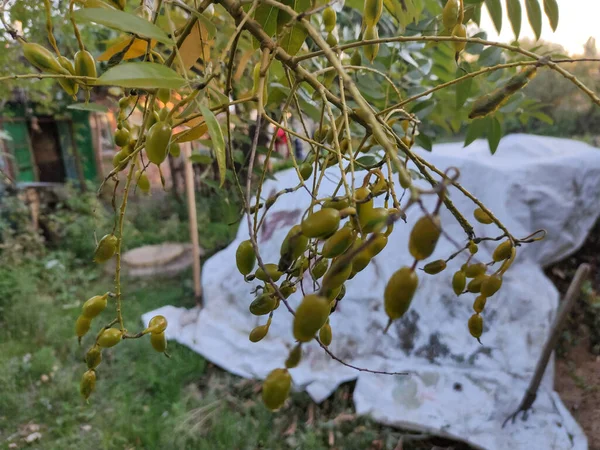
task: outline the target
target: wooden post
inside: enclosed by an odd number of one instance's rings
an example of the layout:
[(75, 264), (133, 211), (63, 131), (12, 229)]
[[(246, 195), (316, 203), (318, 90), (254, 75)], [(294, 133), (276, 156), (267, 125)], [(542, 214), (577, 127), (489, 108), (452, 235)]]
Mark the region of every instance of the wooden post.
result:
[(201, 264), (198, 239), (197, 216), (195, 197), (195, 190), (193, 169), (190, 157), (192, 153), (191, 144), (187, 142), (181, 145), (183, 151), (184, 161), (184, 169), (186, 193), (188, 208), (190, 235), (192, 243), (193, 265), (194, 293), (197, 306), (202, 307), (202, 293), (200, 273), (200, 268)]

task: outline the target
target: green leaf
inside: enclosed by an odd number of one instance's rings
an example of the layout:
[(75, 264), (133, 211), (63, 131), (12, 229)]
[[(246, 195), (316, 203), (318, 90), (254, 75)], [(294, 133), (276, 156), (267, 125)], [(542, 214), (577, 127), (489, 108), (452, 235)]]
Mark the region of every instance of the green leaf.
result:
[[(307, 32), (301, 24), (296, 23), (284, 33), (280, 41), (281, 48), (288, 53), (293, 56), (300, 50), (307, 36)], [(286, 0), (282, 2), (291, 7), (298, 13), (304, 12), (310, 8), (311, 4), (311, 0)], [(277, 32), (280, 32), (291, 19), (289, 15), (279, 11), (277, 18)]]
[(536, 40), (539, 40), (541, 34), (542, 26), (542, 14), (539, 2), (538, 0), (526, 0), (526, 8), (529, 22), (536, 36)]
[(544, 0), (544, 10), (547, 17), (550, 23), (552, 30), (555, 31), (558, 25), (559, 17), (559, 12), (558, 5), (556, 0)]
[(377, 159), (374, 156), (370, 155), (366, 155), (357, 159), (356, 162), (357, 163), (361, 165), (369, 167), (374, 165), (377, 163)]
[(554, 122), (553, 118), (542, 112), (536, 111), (538, 112), (531, 112), (530, 115), (535, 118), (550, 125), (552, 125)]
[(220, 186), (222, 186), (225, 180), (226, 170), (226, 153), (223, 135), (220, 125), (212, 111), (204, 105), (200, 105), (201, 112), (208, 127), (208, 131), (212, 142), (212, 149), (216, 157), (219, 169), (220, 182)]
[(464, 147), (466, 147), (474, 141), (480, 137), (484, 135), (489, 125), (489, 118), (479, 119), (475, 120), (469, 124), (467, 130), (465, 138)]
[(151, 89), (165, 88), (170, 89), (177, 89), (186, 84), (186, 80), (181, 77), (177, 72), (161, 64), (146, 62), (134, 62), (128, 63), (120, 64), (109, 69), (96, 80), (95, 85), (112, 85), (130, 88)]
[(507, 11), (508, 15), (511, 25), (513, 31), (515, 35), (515, 39), (518, 39), (520, 34), (521, 29), (522, 17), (522, 10), (520, 0), (506, 0)]
[(125, 32), (134, 34), (138, 36), (154, 39), (159, 42), (169, 45), (174, 43), (162, 29), (150, 22), (140, 17), (123, 11), (100, 8), (84, 8), (78, 10), (73, 13), (74, 18), (79, 21), (85, 21), (92, 22)]
[(67, 106), (67, 109), (78, 110), (88, 111), (95, 112), (108, 112), (108, 108), (107, 106), (95, 103), (76, 103), (78, 104), (74, 104)]
[(502, 136), (502, 130), (501, 125), (497, 118), (495, 117), (491, 119), (488, 131), (487, 137), (490, 150), (491, 154), (495, 154)]
[(433, 143), (431, 139), (426, 135), (424, 134), (420, 134), (416, 136), (416, 141), (419, 146), (428, 151), (432, 151), (432, 147)]
[[(275, 7), (268, 4), (263, 3), (258, 6), (255, 12), (254, 19), (260, 24), (267, 35), (271, 37), (276, 33), (277, 29), (277, 22), (279, 9)], [(256, 50), (260, 45), (259, 41), (253, 37), (253, 45)]]
[(473, 83), (473, 78), (469, 78), (457, 84), (456, 89), (456, 109), (460, 109), (464, 104), (469, 97), (470, 93)]
[(190, 156), (190, 160), (194, 163), (203, 164), (210, 164), (213, 162), (213, 158), (210, 155), (195, 153)]
[(502, 9), (501, 5), (500, 0), (485, 0), (485, 3), (492, 20), (497, 31), (500, 34), (502, 26)]

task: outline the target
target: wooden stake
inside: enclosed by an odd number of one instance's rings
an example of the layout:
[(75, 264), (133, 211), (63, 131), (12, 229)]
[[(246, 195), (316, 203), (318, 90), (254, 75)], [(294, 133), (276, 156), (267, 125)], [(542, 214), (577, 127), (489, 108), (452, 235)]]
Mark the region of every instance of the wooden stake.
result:
[(186, 193), (188, 209), (190, 235), (192, 244), (193, 266), (194, 290), (195, 300), (198, 307), (202, 307), (201, 269), (200, 253), (198, 239), (197, 216), (195, 197), (194, 177), (192, 163), (190, 159), (192, 152), (191, 143), (188, 142), (181, 145), (182, 147), (184, 159), (184, 169)]

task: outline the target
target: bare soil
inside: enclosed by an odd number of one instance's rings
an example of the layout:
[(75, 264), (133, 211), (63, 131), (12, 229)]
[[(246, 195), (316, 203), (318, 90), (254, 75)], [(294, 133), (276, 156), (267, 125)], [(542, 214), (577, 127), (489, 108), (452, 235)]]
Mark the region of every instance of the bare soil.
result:
[(548, 268), (546, 272), (563, 295), (566, 291), (569, 283), (577, 267), (582, 263), (589, 263), (593, 269), (589, 282), (584, 285), (581, 296), (578, 300), (563, 330), (560, 341), (556, 349), (557, 354), (555, 388), (570, 411), (583, 429), (588, 438), (590, 450), (600, 450), (600, 269), (600, 220), (591, 231), (586, 241), (578, 252), (566, 259)]

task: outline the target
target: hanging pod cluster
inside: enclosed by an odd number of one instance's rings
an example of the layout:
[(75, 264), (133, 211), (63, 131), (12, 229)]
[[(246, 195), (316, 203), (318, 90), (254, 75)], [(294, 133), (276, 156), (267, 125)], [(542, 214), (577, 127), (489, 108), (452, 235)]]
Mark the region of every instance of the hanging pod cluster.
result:
[(256, 316), (268, 316), (266, 323), (258, 325), (249, 332), (249, 340), (257, 343), (266, 337), (280, 301), (285, 300), (296, 291), (296, 287), (304, 279), (310, 280), (316, 290), (312, 293), (306, 293), (295, 310), (292, 331), (297, 344), (290, 350), (284, 369), (277, 369), (268, 377), (263, 386), (263, 399), (270, 409), (279, 409), (288, 393), (291, 380), (288, 371), (300, 363), (302, 352), (301, 345), (317, 338), (323, 346), (330, 346), (333, 340), (333, 332), (330, 317), (346, 293), (345, 282), (367, 267), (371, 260), (384, 249), (393, 228), (390, 216), (399, 214), (398, 209), (374, 206), (374, 198), (381, 195), (388, 195), (389, 183), (379, 177), (372, 183), (370, 173), (365, 178), (362, 186), (354, 191), (353, 197), (331, 197), (319, 201), (320, 205), (309, 209), (301, 222), (292, 226), (281, 243), (279, 260), (275, 262), (266, 262), (257, 268), (255, 248), (250, 240), (241, 242), (236, 251), (236, 266), (246, 281), (260, 281), (255, 299), (249, 304), (249, 312)]
[[(97, 76), (95, 61), (92, 55), (85, 50), (81, 50), (76, 53), (74, 58), (74, 62), (64, 56), (59, 54), (55, 57), (48, 49), (36, 43), (29, 43), (19, 38), (25, 59), (32, 65), (43, 72), (65, 76), (56, 78), (64, 91), (71, 97), (76, 98), (80, 85), (86, 90), (86, 100), (89, 99), (89, 87), (86, 80), (71, 78), (68, 76), (74, 76), (96, 78)], [(55, 40), (52, 37), (51, 42)]]
[[(377, 25), (381, 17), (383, 10), (383, 0), (365, 0), (363, 14), (363, 27), (364, 31), (363, 36), (363, 40), (375, 40), (379, 39), (378, 29)], [(364, 46), (363, 49), (366, 58), (372, 63), (375, 59), (379, 51), (379, 43), (372, 43)]]

